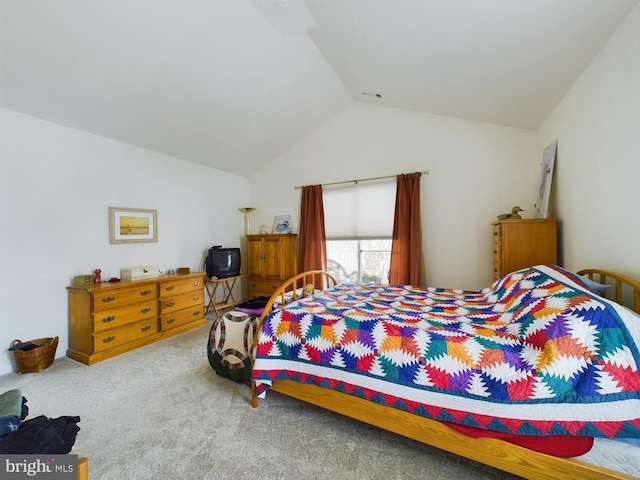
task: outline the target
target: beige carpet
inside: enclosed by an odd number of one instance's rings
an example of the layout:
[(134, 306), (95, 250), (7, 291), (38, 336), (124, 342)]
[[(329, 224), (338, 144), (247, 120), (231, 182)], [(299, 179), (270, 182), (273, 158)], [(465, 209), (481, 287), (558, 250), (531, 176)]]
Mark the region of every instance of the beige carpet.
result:
[(23, 375), (9, 374), (0, 377), (0, 392), (19, 387), (27, 399), (31, 414), (49, 416), (80, 415), (80, 429), (74, 451), (89, 458), (89, 475), (92, 480), (159, 479), (459, 479), (512, 479), (516, 477), (271, 392), (257, 410), (250, 407), (250, 388), (216, 375), (208, 364), (206, 346), (211, 321), (207, 325), (177, 336), (89, 367), (66, 358), (59, 358), (44, 372)]

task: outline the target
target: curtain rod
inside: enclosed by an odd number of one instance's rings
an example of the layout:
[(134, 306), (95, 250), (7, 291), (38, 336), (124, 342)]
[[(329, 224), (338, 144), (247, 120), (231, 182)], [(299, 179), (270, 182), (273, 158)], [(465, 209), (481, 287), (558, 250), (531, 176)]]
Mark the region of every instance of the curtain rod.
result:
[[(385, 176), (373, 177), (368, 178), (343, 181), (336, 182), (326, 183), (321, 184), (321, 186), (329, 186), (336, 185), (353, 183), (357, 185), (359, 181), (360, 182), (379, 180), (383, 179), (394, 178), (398, 175), (389, 175)], [(430, 170), (425, 170), (418, 172), (421, 176), (430, 174)], [(294, 186), (294, 189), (304, 188), (304, 186)]]

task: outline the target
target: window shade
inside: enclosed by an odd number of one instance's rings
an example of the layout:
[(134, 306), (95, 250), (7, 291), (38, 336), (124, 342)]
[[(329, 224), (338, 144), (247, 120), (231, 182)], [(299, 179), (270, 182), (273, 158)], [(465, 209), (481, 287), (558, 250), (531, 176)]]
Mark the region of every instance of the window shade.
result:
[(391, 237), (393, 232), (393, 223), (395, 208), (395, 199), (396, 185), (395, 180), (377, 183), (368, 183), (345, 187), (335, 187), (323, 189), (323, 197), (325, 220), (325, 230), (327, 238), (336, 238)]

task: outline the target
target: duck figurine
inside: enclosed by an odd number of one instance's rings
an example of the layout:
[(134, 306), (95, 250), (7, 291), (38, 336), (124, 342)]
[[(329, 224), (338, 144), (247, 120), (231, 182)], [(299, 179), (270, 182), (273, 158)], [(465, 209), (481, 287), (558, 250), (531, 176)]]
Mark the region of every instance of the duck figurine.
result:
[(518, 206), (514, 206), (512, 209), (510, 214), (501, 214), (496, 217), (500, 220), (509, 219), (521, 219), (521, 217), (519, 213), (520, 212), (525, 211)]

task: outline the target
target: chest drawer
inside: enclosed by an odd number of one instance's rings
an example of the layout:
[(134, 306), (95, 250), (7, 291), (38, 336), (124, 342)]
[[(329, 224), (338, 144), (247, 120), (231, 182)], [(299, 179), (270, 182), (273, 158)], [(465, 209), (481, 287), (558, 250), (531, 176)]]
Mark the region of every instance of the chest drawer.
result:
[(502, 247), (500, 243), (494, 243), (492, 246), (492, 257), (495, 263), (496, 262), (500, 262), (502, 257)]
[(203, 305), (199, 305), (161, 315), (160, 330), (163, 331), (189, 323), (202, 317), (203, 315)]
[(128, 288), (114, 289), (106, 289), (103, 291), (97, 291), (92, 294), (93, 311), (97, 311), (119, 307), (146, 300), (157, 298), (157, 288), (155, 284), (143, 284)]
[(279, 287), (282, 282), (279, 280), (266, 280), (249, 278), (248, 282), (248, 286), (251, 297), (260, 296), (270, 296)]
[(164, 297), (177, 295), (188, 292), (199, 292), (203, 291), (203, 281), (200, 279), (189, 278), (185, 279), (178, 279), (162, 282), (160, 286), (160, 298)]
[(155, 335), (158, 331), (158, 323), (157, 318), (152, 318), (124, 326), (96, 333), (93, 337), (94, 345), (94, 352), (98, 353), (124, 345), (131, 342)]
[(163, 314), (194, 306), (203, 306), (203, 292), (199, 290), (198, 291), (188, 292), (188, 293), (160, 299), (160, 312)]
[(148, 301), (134, 304), (119, 308), (115, 308), (108, 310), (101, 311), (93, 313), (93, 330), (96, 332), (112, 328), (136, 321), (142, 318), (151, 317), (156, 317), (158, 313), (158, 307), (156, 298)]

